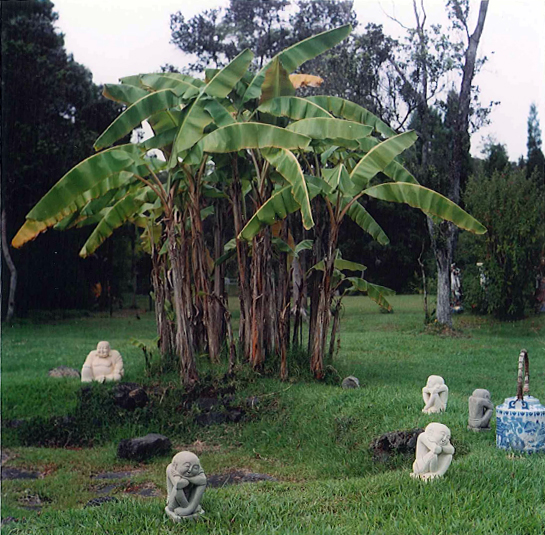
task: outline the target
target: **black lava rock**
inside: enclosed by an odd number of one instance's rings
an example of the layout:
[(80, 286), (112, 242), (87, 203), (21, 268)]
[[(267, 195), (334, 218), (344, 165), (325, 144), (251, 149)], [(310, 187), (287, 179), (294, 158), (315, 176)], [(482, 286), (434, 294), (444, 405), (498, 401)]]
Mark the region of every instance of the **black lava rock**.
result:
[(373, 440), (370, 447), (373, 451), (375, 458), (379, 460), (385, 460), (389, 457), (396, 454), (414, 454), (416, 447), (418, 436), (424, 431), (423, 427), (410, 430), (394, 431), (386, 433)]
[(119, 444), (117, 453), (118, 457), (132, 460), (141, 461), (146, 460), (154, 456), (168, 454), (171, 450), (172, 446), (170, 440), (165, 436), (160, 434), (152, 433), (142, 437), (122, 440)]
[(149, 400), (146, 391), (139, 385), (135, 383), (119, 383), (114, 387), (113, 392), (114, 403), (121, 408), (131, 411), (135, 410), (137, 408), (141, 408), (145, 407)]

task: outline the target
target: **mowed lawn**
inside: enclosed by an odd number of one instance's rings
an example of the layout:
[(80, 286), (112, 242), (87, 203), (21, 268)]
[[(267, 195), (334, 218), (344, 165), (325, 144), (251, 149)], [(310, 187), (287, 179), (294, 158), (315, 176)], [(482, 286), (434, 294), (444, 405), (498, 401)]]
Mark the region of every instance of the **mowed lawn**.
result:
[[(101, 340), (107, 340), (123, 354), (127, 381), (157, 383), (157, 379), (145, 378), (143, 353), (129, 343), (131, 337), (151, 340), (155, 335), (153, 313), (116, 312), (113, 319), (102, 315), (37, 324), (23, 323), (2, 329), (2, 391), (3, 451), (9, 454), (7, 465), (41, 472), (41, 479), (2, 481), (2, 517), (14, 516), (20, 520), (3, 526), (2, 532), (38, 534), (266, 533), (475, 534), (536, 535), (545, 533), (545, 454), (519, 456), (495, 449), (495, 434), (467, 432), (467, 399), (475, 388), (487, 388), (496, 405), (516, 393), (517, 356), (524, 347), (530, 354), (531, 393), (545, 403), (545, 314), (514, 323), (500, 323), (491, 319), (463, 314), (455, 318), (456, 330), (452, 337), (424, 328), (421, 297), (400, 295), (391, 299), (395, 314), (381, 314), (373, 303), (362, 297), (347, 297), (341, 327), (341, 348), (332, 365), (340, 376), (356, 375), (362, 386), (359, 390), (341, 390), (340, 385), (309, 382), (287, 382), (245, 374), (236, 396), (242, 403), (248, 396), (258, 396), (259, 406), (242, 422), (199, 427), (175, 413), (167, 433), (176, 449), (191, 449), (197, 452), (207, 475), (239, 470), (268, 474), (277, 480), (207, 489), (202, 504), (206, 512), (200, 521), (174, 525), (164, 515), (165, 486), (164, 473), (170, 455), (143, 464), (116, 459), (117, 439), (129, 437), (131, 432), (155, 432), (154, 422), (142, 424), (135, 420), (110, 434), (116, 438), (89, 448), (42, 448), (18, 446), (16, 431), (6, 425), (10, 420), (70, 414), (77, 406), (78, 380), (47, 378), (48, 369), (62, 364), (80, 369), (86, 355)], [(374, 460), (369, 445), (373, 438), (388, 431), (425, 427), (432, 420), (449, 425), (457, 454), (444, 479), (425, 483), (409, 478), (413, 458), (401, 456), (385, 463)], [(422, 414), (421, 388), (430, 374), (443, 375), (450, 390), (447, 413), (430, 416)], [(134, 471), (132, 479), (111, 492), (119, 501), (95, 507), (83, 508), (100, 490), (94, 475), (113, 470)], [(154, 487), (163, 495), (146, 499), (130, 493), (131, 487)], [(205, 356), (199, 356), (200, 370), (210, 372)], [(27, 508), (38, 501), (40, 510)], [(176, 381), (172, 374), (163, 380)]]

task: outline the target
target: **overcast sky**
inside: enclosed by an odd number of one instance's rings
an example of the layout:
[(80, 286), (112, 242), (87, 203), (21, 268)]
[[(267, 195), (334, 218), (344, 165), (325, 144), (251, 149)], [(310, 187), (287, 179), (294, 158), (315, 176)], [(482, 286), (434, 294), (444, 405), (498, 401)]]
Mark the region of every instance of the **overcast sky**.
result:
[[(95, 83), (116, 83), (119, 78), (133, 74), (157, 71), (165, 62), (182, 67), (187, 61), (183, 53), (170, 43), (170, 14), (180, 10), (187, 19), (205, 9), (229, 4), (226, 0), (52, 0), (59, 15), (57, 26), (65, 35), (66, 48), (76, 60), (91, 70)], [(481, 88), (481, 100), (483, 104), (493, 101), (501, 101), (491, 114), (491, 125), (482, 129), (472, 137), (472, 153), (479, 156), (483, 136), (492, 136), (499, 142), (506, 144), (510, 158), (515, 161), (522, 155), (526, 155), (527, 119), (531, 102), (537, 103), (542, 129), (545, 125), (545, 0), (490, 0), (484, 31), (478, 54), (488, 56), (489, 60), (475, 81)], [(409, 27), (413, 21), (412, 0), (355, 0), (354, 5), (361, 28), (370, 22), (383, 25), (387, 34), (400, 36), (400, 27), (386, 16), (393, 15)], [(446, 23), (444, 12), (444, 0), (425, 0), (429, 23)], [(478, 0), (472, 0), (473, 11), (476, 17), (479, 4)]]

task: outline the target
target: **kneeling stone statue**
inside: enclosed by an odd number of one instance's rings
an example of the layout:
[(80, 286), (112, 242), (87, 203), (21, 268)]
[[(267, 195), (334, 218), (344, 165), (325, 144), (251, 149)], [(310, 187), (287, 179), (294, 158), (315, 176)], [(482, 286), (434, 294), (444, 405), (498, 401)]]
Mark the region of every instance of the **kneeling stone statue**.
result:
[(485, 431), (490, 431), (490, 421), (493, 414), (494, 407), (491, 401), (489, 391), (485, 389), (476, 389), (468, 400), (469, 408), (468, 429), (476, 432)]
[(119, 352), (110, 348), (110, 343), (106, 341), (102, 341), (97, 344), (97, 349), (89, 353), (82, 368), (81, 375), (81, 382), (88, 382), (96, 381), (102, 383), (105, 381), (119, 381), (124, 374), (123, 360)]
[(422, 388), (422, 394), (425, 405), (421, 412), (428, 414), (437, 413), (446, 411), (448, 399), (448, 388), (444, 380), (441, 376), (432, 375), (428, 377), (426, 386)]
[(424, 432), (419, 435), (416, 448), (416, 459), (413, 465), (413, 473), (411, 473), (411, 477), (427, 480), (443, 476), (451, 464), (453, 455), (455, 450), (450, 441), (451, 434), (448, 427), (439, 423), (429, 423)]
[(183, 519), (189, 519), (196, 518), (205, 512), (200, 505), (200, 503), (206, 487), (207, 481), (205, 474), (196, 455), (186, 450), (175, 455), (166, 470), (167, 492), (167, 504), (164, 510), (170, 518), (175, 522), (179, 522)]

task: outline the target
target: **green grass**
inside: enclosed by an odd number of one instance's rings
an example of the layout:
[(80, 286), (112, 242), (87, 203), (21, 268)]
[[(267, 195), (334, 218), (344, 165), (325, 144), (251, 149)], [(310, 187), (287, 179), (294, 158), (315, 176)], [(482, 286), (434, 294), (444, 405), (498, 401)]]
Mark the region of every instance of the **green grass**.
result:
[[(163, 513), (164, 498), (140, 499), (127, 497), (121, 490), (113, 493), (121, 502), (87, 509), (81, 507), (97, 493), (91, 475), (107, 470), (142, 469), (134, 483), (152, 482), (164, 493), (164, 472), (169, 456), (138, 465), (116, 459), (117, 440), (130, 432), (151, 432), (164, 423), (140, 416), (117, 424), (109, 439), (93, 448), (73, 449), (18, 447), (16, 432), (3, 428), (3, 442), (15, 457), (9, 464), (47, 472), (43, 479), (2, 482), (2, 516), (26, 517), (26, 522), (4, 526), (5, 533), (45, 534), (98, 533), (277, 533), (476, 534), (535, 535), (545, 533), (545, 455), (514, 456), (495, 448), (495, 435), (467, 432), (467, 398), (475, 388), (489, 388), (495, 405), (515, 394), (517, 356), (523, 346), (530, 353), (532, 394), (545, 401), (545, 317), (534, 316), (517, 323), (502, 323), (466, 314), (456, 317), (456, 336), (443, 336), (423, 328), (420, 298), (413, 296), (392, 297), (395, 314), (380, 314), (374, 305), (362, 297), (347, 298), (341, 329), (343, 346), (332, 364), (341, 376), (355, 374), (363, 385), (359, 390), (343, 391), (337, 386), (308, 382), (284, 383), (272, 378), (246, 377), (236, 397), (262, 396), (258, 409), (243, 423), (199, 428), (192, 424), (190, 415), (175, 415), (166, 430), (177, 449), (189, 448), (198, 440), (200, 458), (207, 474), (243, 469), (270, 474), (280, 481), (207, 489), (203, 502), (205, 517), (198, 522), (173, 526)], [(79, 382), (47, 378), (47, 369), (62, 364), (79, 368), (88, 352), (103, 338), (123, 354), (127, 381), (144, 381), (144, 361), (141, 352), (129, 344), (130, 337), (154, 338), (153, 314), (140, 314), (141, 321), (129, 316), (71, 319), (49, 324), (20, 324), (3, 329), (2, 368), (2, 420), (66, 414), (76, 409)], [(369, 450), (371, 439), (387, 431), (424, 426), (433, 419), (449, 425), (457, 453), (444, 479), (425, 484), (409, 478), (413, 458), (400, 457), (386, 463), (375, 463)], [(432, 417), (422, 414), (421, 388), (430, 374), (443, 375), (450, 389), (447, 413)], [(39, 495), (44, 503), (41, 514), (21, 508), (25, 495)], [(209, 368), (202, 357), (200, 369)]]

